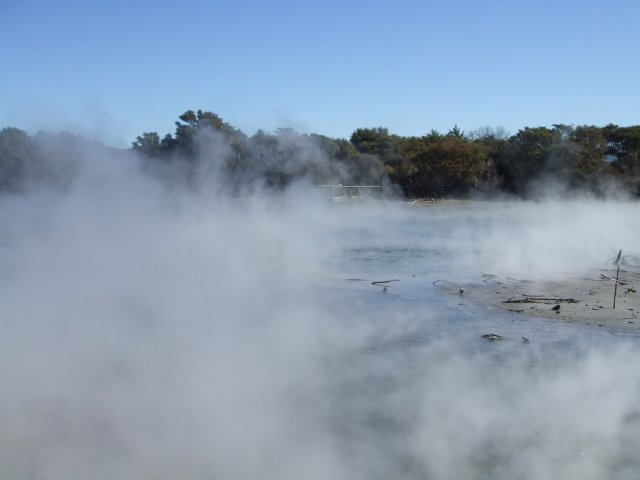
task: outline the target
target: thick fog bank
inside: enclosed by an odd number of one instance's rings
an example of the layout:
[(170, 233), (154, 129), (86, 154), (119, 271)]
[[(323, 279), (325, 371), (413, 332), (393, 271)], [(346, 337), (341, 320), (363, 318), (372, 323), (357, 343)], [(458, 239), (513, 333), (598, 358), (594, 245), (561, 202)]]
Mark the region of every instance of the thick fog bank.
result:
[(634, 339), (593, 338), (576, 330), (569, 342), (483, 344), (469, 320), (428, 301), (406, 301), (392, 290), (385, 296), (379, 289), (353, 288), (341, 280), (353, 273), (369, 277), (388, 272), (422, 279), (432, 271), (539, 271), (579, 267), (637, 245), (635, 205), (580, 202), (565, 204), (481, 204), (425, 209), (396, 204), (333, 205), (320, 198), (311, 186), (302, 184), (276, 197), (258, 194), (237, 198), (220, 195), (213, 177), (195, 192), (175, 189), (139, 173), (137, 166), (121, 158), (97, 160), (78, 169), (78, 177), (66, 188), (0, 198), (0, 385), (0, 470), (5, 479), (280, 479), (462, 478), (638, 478), (640, 354)]
[(640, 203), (631, 201), (602, 201), (588, 199), (559, 201), (555, 200), (509, 204), (479, 204), (476, 208), (485, 210), (477, 218), (477, 223), (461, 227), (461, 231), (467, 230), (471, 251), (475, 242), (479, 245), (475, 251), (487, 264), (486, 268), (493, 269), (520, 277), (553, 277), (572, 272), (582, 272), (590, 269), (611, 267), (611, 260), (621, 249), (628, 263), (640, 264), (638, 257), (640, 234)]

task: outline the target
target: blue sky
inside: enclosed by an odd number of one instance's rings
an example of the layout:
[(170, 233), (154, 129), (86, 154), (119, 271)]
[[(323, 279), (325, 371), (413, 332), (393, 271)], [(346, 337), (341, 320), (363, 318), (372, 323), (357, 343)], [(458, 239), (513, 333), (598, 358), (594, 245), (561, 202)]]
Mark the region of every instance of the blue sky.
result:
[(525, 126), (549, 126), (554, 123), (639, 125), (640, 119), (640, 4), (637, 0), (445, 1), (256, 1), (246, 0), (173, 2), (161, 1), (0, 0), (0, 127), (15, 126), (33, 133), (39, 129), (74, 131), (119, 147), (128, 146), (141, 132), (173, 133), (176, 118), (187, 109), (210, 110), (251, 136), (259, 128), (269, 131), (288, 126), (300, 131), (347, 139), (356, 128), (382, 126), (399, 135), (421, 135), (432, 129), (446, 132), (455, 124), (467, 132), (482, 126), (502, 126), (512, 134)]

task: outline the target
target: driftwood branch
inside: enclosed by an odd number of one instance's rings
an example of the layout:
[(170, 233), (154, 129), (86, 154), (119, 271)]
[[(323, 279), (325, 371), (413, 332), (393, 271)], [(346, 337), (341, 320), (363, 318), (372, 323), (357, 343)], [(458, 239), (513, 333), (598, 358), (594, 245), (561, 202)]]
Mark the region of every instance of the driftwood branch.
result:
[(373, 285), (387, 284), (391, 282), (400, 281), (397, 279), (390, 279), (392, 280), (374, 281), (370, 283)]
[(600, 274), (601, 279), (610, 280), (620, 285), (627, 285), (630, 283), (617, 279), (619, 278), (610, 277)]
[(504, 301), (503, 303), (578, 303), (578, 300), (571, 298), (544, 297), (542, 296), (526, 296), (521, 298), (517, 298), (513, 297), (509, 299)]

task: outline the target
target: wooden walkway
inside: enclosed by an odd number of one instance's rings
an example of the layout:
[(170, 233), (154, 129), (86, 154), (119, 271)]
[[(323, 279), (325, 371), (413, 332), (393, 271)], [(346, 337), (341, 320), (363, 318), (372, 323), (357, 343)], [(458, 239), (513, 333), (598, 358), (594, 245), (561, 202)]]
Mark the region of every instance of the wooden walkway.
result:
[(370, 198), (375, 198), (379, 196), (382, 188), (380, 185), (348, 185), (337, 184), (333, 185), (318, 185), (317, 187), (326, 191), (328, 197), (335, 201)]

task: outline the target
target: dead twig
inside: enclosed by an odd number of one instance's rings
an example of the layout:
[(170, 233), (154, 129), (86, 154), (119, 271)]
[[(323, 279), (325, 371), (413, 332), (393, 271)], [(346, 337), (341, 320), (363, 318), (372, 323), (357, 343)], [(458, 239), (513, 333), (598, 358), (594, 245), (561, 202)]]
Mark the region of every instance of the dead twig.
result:
[(504, 301), (503, 303), (546, 303), (550, 304), (553, 303), (577, 303), (580, 301), (572, 298), (543, 297), (541, 296), (526, 296), (521, 298), (517, 298), (513, 297), (509, 299)]
[(619, 268), (618, 266), (618, 271), (616, 275), (616, 278), (612, 277), (609, 277), (602, 274), (600, 274), (601, 279), (608, 280), (610, 280), (616, 283), (616, 285), (618, 284), (623, 285), (627, 285), (630, 283), (618, 279)]
[(392, 280), (375, 281), (371, 282), (372, 285), (376, 285), (387, 284), (391, 282), (400, 281), (397, 279), (390, 279)]

